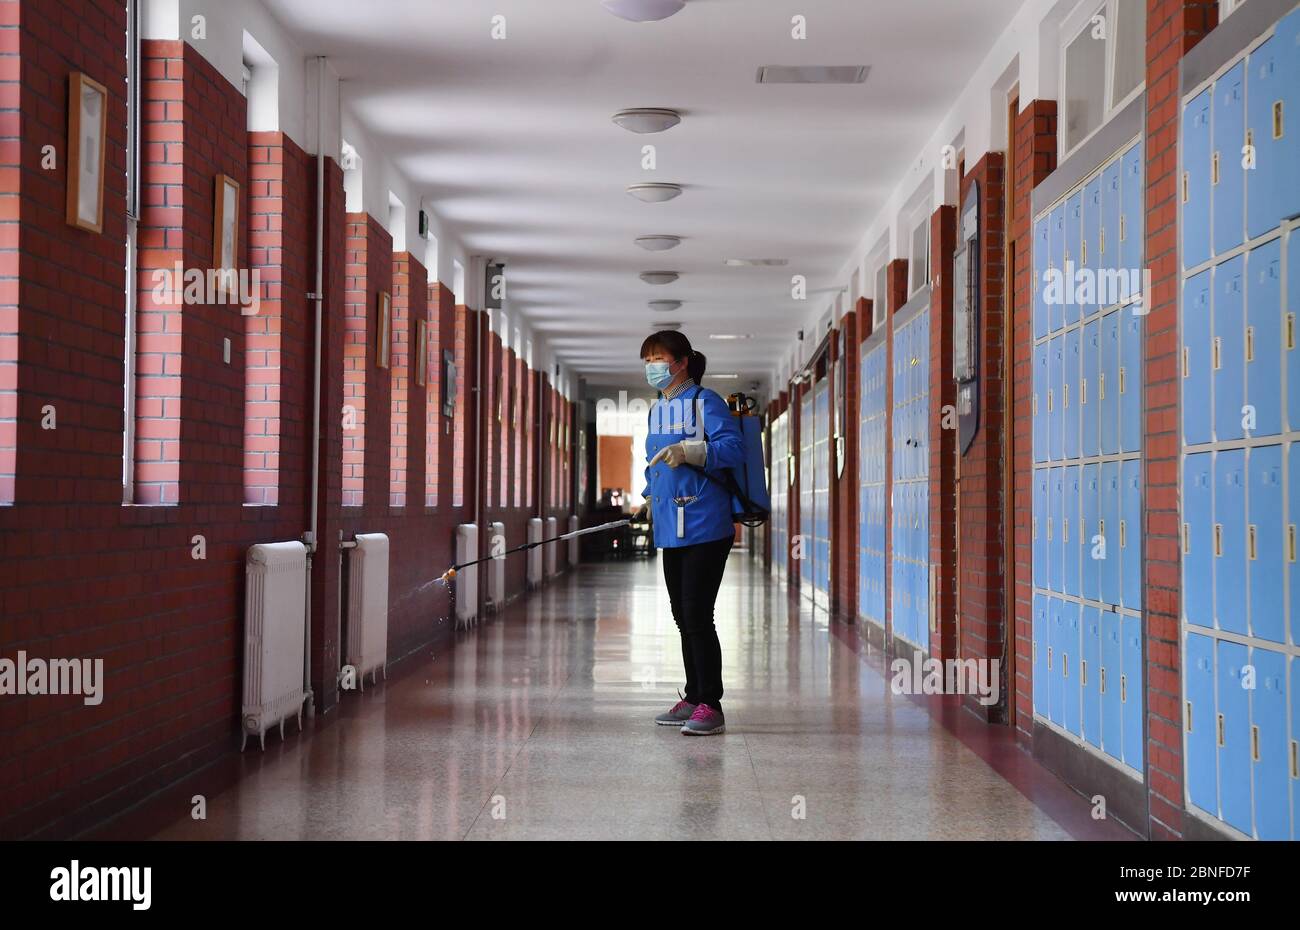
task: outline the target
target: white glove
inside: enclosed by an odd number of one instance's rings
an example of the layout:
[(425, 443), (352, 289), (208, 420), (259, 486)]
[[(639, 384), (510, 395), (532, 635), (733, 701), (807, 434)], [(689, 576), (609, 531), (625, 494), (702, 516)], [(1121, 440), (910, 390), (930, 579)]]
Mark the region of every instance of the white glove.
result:
[(707, 460), (707, 443), (703, 440), (685, 440), (665, 446), (649, 463), (650, 467), (662, 461), (675, 469), (684, 463), (704, 468)]

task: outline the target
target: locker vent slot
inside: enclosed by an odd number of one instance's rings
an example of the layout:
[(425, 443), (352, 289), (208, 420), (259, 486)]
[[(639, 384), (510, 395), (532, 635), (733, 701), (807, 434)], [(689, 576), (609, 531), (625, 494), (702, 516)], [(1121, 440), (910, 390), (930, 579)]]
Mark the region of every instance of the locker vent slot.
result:
[(1216, 741), (1218, 746), (1222, 748), (1225, 744), (1224, 735), (1224, 715), (1220, 713), (1216, 715)]
[(1214, 553), (1215, 557), (1222, 557), (1223, 553), (1222, 540), (1222, 524), (1216, 523), (1214, 527)]
[(1284, 132), (1284, 124), (1283, 101), (1279, 100), (1273, 104), (1272, 113), (1273, 136), (1274, 140), (1283, 138)]
[(1248, 525), (1248, 558), (1253, 561), (1257, 559), (1256, 540), (1256, 525)]
[(1252, 759), (1255, 763), (1260, 761), (1259, 742), (1259, 729), (1257, 725), (1251, 725), (1251, 751)]

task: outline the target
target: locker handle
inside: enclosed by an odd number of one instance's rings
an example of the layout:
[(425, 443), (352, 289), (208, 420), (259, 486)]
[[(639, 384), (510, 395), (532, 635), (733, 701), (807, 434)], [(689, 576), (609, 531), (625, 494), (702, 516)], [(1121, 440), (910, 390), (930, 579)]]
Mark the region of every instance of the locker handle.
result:
[(1088, 240), (1084, 239), (1081, 244), (1081, 263), (1085, 265), (1087, 264), (1087, 241)]
[(1221, 337), (1214, 337), (1212, 344), (1212, 366), (1213, 370), (1220, 370), (1221, 366)]
[(1062, 677), (1068, 679), (1069, 675), (1068, 664), (1068, 653), (1063, 653), (1061, 657), (1062, 671)]
[(1105, 372), (1099, 372), (1099, 381), (1098, 396), (1100, 401), (1105, 401)]
[(1070, 540), (1070, 535), (1069, 531), (1070, 523), (1069, 518), (1064, 518), (1062, 528), (1063, 535), (1062, 538), (1064, 542), (1068, 543)]
[(1032, 526), (1032, 530), (1031, 539), (1038, 539), (1038, 520), (1035, 516), (1031, 522)]
[(1249, 325), (1246, 329), (1245, 340), (1245, 356), (1246, 362), (1253, 362), (1254, 358), (1254, 327)]
[(1189, 192), (1190, 188), (1189, 183), (1189, 172), (1185, 171), (1182, 176), (1182, 203), (1189, 203)]
[(1183, 553), (1186, 554), (1190, 553), (1190, 525), (1187, 523), (1183, 523)]
[(1294, 740), (1290, 740), (1290, 770), (1291, 778), (1295, 779), (1300, 778), (1300, 746), (1300, 741)]
[(1215, 523), (1214, 528), (1214, 553), (1215, 557), (1222, 557), (1223, 553), (1222, 540), (1222, 524)]
[(1283, 100), (1276, 100), (1273, 105), (1272, 112), (1273, 137), (1275, 140), (1283, 138), (1284, 133), (1284, 125)]
[(1125, 367), (1121, 366), (1118, 372), (1119, 388), (1119, 392), (1122, 396), (1126, 390), (1126, 371)]
[(1218, 746), (1221, 747), (1225, 746), (1224, 731), (1224, 715), (1220, 713), (1216, 715), (1216, 741)]
[(1052, 648), (1049, 646), (1047, 650), (1047, 668), (1049, 671), (1052, 670), (1052, 663), (1053, 655)]
[(1053, 390), (1049, 389), (1047, 393), (1047, 408), (1049, 413), (1053, 411), (1054, 407), (1054, 394)]
[(1293, 350), (1295, 347), (1295, 313), (1288, 313), (1286, 317), (1285, 326), (1285, 332), (1286, 350)]
[(1288, 562), (1295, 563), (1297, 559), (1296, 534), (1296, 528), (1295, 524), (1288, 524)]
[(1121, 549), (1126, 548), (1126, 521), (1121, 519), (1119, 525), (1119, 539)]
[(1188, 346), (1184, 346), (1182, 354), (1182, 363), (1183, 377), (1187, 379), (1190, 375), (1190, 355)]
[(1063, 386), (1063, 409), (1068, 410), (1070, 405), (1069, 394), (1069, 385), (1067, 384)]
[(1105, 230), (1103, 226), (1099, 233), (1099, 255), (1105, 255)]
[(1260, 761), (1259, 742), (1259, 729), (1257, 725), (1251, 725), (1251, 749), (1252, 759), (1255, 763)]
[(1087, 389), (1088, 381), (1086, 377), (1081, 379), (1080, 384), (1080, 405), (1087, 405)]
[(1126, 675), (1122, 674), (1121, 673), (1120, 686), (1121, 703), (1126, 703)]
[(1120, 240), (1125, 242), (1127, 238), (1126, 231), (1126, 214), (1121, 214), (1120, 217), (1119, 224)]
[(1032, 400), (1032, 412), (1034, 416), (1038, 416), (1038, 394), (1034, 393)]
[(1192, 723), (1192, 703), (1188, 701), (1185, 702), (1186, 714), (1186, 719), (1185, 726), (1186, 732), (1191, 733), (1193, 728)]
[(1248, 558), (1253, 561), (1257, 559), (1256, 542), (1256, 525), (1248, 525)]
[(1220, 153), (1216, 151), (1212, 154), (1211, 169), (1211, 179), (1212, 185), (1217, 185), (1219, 182), (1219, 173)]
[(1087, 663), (1086, 659), (1082, 659), (1080, 663), (1081, 685), (1087, 687)]
[(1105, 666), (1101, 666), (1099, 678), (1099, 693), (1104, 694), (1106, 693), (1106, 670)]

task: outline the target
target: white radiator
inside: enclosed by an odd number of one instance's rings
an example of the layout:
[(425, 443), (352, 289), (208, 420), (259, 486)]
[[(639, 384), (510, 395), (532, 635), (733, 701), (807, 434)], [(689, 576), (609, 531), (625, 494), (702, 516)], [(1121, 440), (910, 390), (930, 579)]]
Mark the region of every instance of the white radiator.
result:
[[(545, 571), (548, 579), (558, 574), (557, 545), (549, 542), (545, 547)], [(558, 521), (554, 516), (545, 518), (545, 535), (548, 540), (554, 539), (558, 534)]]
[(254, 545), (249, 548), (246, 558), (246, 589), (241, 752), (250, 734), (258, 737), (264, 750), (265, 732), (278, 725), (282, 739), (285, 720), (296, 716), (301, 731), (303, 705), (306, 695), (303, 685), (306, 626), (306, 547), (297, 541)]
[[(568, 562), (570, 567), (576, 566), (579, 561), (579, 540), (576, 536), (568, 540)], [(581, 528), (578, 516), (572, 514), (569, 519), (569, 532), (572, 533), (576, 532)]]
[[(527, 550), (527, 582), (529, 589), (533, 589), (541, 585), (543, 578), (543, 557), (542, 546)], [(528, 535), (527, 542), (532, 543), (543, 540), (543, 521), (539, 518), (530, 518), (528, 525)]]
[(352, 667), (363, 691), (365, 675), (370, 673), (373, 684), (382, 670), (386, 680), (389, 567), (389, 538), (384, 534), (364, 534), (355, 536), (356, 547), (350, 550), (348, 584), (347, 645), (346, 664)]
[[(486, 563), (486, 581), (487, 585), (486, 598), (487, 606), (496, 611), (504, 607), (505, 595), (505, 579), (506, 557), (499, 556)], [(489, 555), (504, 548), (505, 526), (500, 522), (495, 522), (490, 525)]]
[[(455, 626), (469, 625), (477, 620), (478, 584), (478, 566), (470, 566), (458, 572), (454, 580)], [(456, 531), (455, 564), (461, 565), (479, 558), (478, 549), (478, 525), (466, 523), (458, 526)]]

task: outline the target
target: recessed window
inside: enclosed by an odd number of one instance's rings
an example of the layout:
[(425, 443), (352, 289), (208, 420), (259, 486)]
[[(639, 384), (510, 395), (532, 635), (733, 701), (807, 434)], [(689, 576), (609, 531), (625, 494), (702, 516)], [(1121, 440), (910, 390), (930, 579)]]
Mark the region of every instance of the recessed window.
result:
[(911, 254), (909, 264), (910, 285), (909, 293), (914, 294), (923, 289), (929, 280), (930, 268), (930, 222), (928, 217), (923, 217), (913, 229), (911, 243)]
[(887, 273), (888, 263), (884, 263), (878, 268), (875, 280), (875, 293), (873, 305), (873, 329), (883, 325), (887, 317), (888, 307), (888, 277)]
[(1064, 111), (1061, 123), (1062, 147), (1067, 155), (1095, 132), (1143, 86), (1145, 73), (1146, 21), (1146, 0), (1085, 0), (1064, 20), (1061, 30), (1061, 95)]

